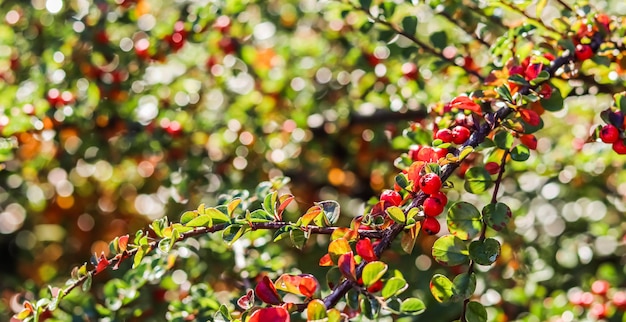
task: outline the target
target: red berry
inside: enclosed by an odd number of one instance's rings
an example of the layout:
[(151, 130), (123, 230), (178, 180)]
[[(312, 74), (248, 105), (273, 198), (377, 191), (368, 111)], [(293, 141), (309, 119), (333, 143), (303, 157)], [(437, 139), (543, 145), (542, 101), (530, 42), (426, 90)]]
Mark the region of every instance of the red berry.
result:
[(500, 170), (500, 166), (498, 163), (494, 162), (487, 162), (489, 163), (485, 164), (485, 168), (489, 174), (493, 175), (498, 173)]
[(615, 142), (614, 142), (612, 146), (613, 150), (617, 153), (621, 155), (622, 155), (626, 154), (626, 145), (623, 140), (619, 140)]
[(60, 99), (61, 93), (58, 89), (54, 88), (52, 89), (50, 89), (47, 94), (47, 99), (51, 106), (56, 106), (59, 102), (60, 104)]
[(589, 45), (584, 45), (580, 44), (576, 46), (575, 51), (576, 58), (581, 61), (583, 61), (589, 59), (594, 55), (593, 51)]
[(452, 130), (448, 129), (449, 128), (445, 128), (437, 131), (434, 138), (442, 140), (444, 143), (448, 143), (453, 141), (453, 135)]
[(415, 80), (418, 78), (419, 74), (416, 64), (409, 62), (402, 64), (401, 70), (403, 74), (406, 78)]
[(465, 127), (461, 126), (457, 126), (452, 129), (453, 141), (452, 139), (453, 143), (458, 144), (462, 144), (466, 142), (469, 138), (471, 133), (469, 129)]
[(537, 148), (537, 140), (535, 136), (531, 134), (524, 134), (526, 135), (522, 135), (520, 138), (521, 143), (528, 147), (529, 149), (534, 150)]
[(441, 180), (437, 174), (433, 173), (428, 173), (426, 174), (420, 178), (419, 184), (420, 188), (424, 193), (429, 194), (436, 194), (441, 188), (442, 184)]
[(601, 303), (594, 303), (590, 310), (590, 314), (594, 316), (599, 319), (603, 319), (607, 317), (607, 308), (605, 304)]
[(425, 215), (428, 216), (433, 217), (437, 216), (443, 212), (445, 204), (440, 203), (442, 201), (437, 198), (429, 197), (430, 198), (426, 198), (423, 204), (423, 210)]
[(434, 198), (439, 200), (440, 203), (444, 206), (447, 204), (448, 200), (447, 196), (442, 192), (440, 191), (434, 194), (430, 195), (430, 198)]
[(612, 299), (613, 304), (619, 309), (622, 310), (626, 310), (626, 292), (622, 291), (615, 292)]
[(608, 125), (603, 126), (600, 132), (600, 136), (601, 140), (605, 143), (610, 143), (608, 144), (614, 143), (619, 140), (619, 130), (614, 126), (610, 124), (606, 124)]
[(391, 190), (385, 190), (381, 193), (380, 200), (383, 201), (386, 205), (387, 203), (393, 206), (397, 206), (401, 204), (403, 199), (399, 193), (395, 191)]
[(448, 153), (448, 151), (447, 149), (439, 148), (434, 148), (433, 151), (434, 149), (436, 159), (433, 161), (437, 161), (442, 158), (445, 158)]
[(433, 235), (437, 234), (440, 230), (440, 225), (438, 221), (438, 220), (433, 217), (426, 217), (422, 223), (422, 228), (427, 234), (432, 235)]
[(417, 155), (418, 161), (431, 162), (436, 161), (436, 157), (434, 149), (432, 147), (424, 146), (419, 151)]
[(591, 289), (592, 293), (599, 295), (606, 295), (610, 287), (610, 285), (608, 281), (604, 280), (598, 280), (592, 283)]
[(422, 147), (417, 145), (412, 145), (409, 149), (408, 154), (410, 158), (414, 161), (418, 161), (419, 159), (418, 154), (419, 156), (419, 151), (420, 151)]

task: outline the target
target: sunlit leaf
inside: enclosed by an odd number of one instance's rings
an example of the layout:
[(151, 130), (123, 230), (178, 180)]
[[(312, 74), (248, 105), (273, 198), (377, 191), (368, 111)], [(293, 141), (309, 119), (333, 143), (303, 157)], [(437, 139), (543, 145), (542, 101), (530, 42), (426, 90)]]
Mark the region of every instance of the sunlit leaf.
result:
[(327, 317), (326, 310), (326, 308), (323, 301), (316, 299), (317, 300), (312, 300), (307, 306), (307, 321), (316, 321), (324, 319)]
[(452, 235), (447, 235), (439, 238), (434, 244), (432, 248), (432, 253), (435, 260), (443, 265), (450, 266), (454, 266), (466, 263), (469, 260), (467, 247), (461, 239)]
[(421, 300), (417, 298), (406, 298), (402, 303), (400, 307), (400, 311), (403, 313), (413, 315), (418, 315), (424, 312), (426, 308), (426, 307), (422, 300)]
[(401, 246), (404, 251), (409, 254), (411, 254), (413, 250), (417, 236), (418, 236), (421, 229), (421, 223), (417, 221), (410, 229), (406, 230), (403, 231), (401, 239)]
[(352, 250), (348, 242), (345, 238), (341, 238), (331, 242), (328, 247), (328, 251), (333, 262), (337, 263), (339, 256), (340, 256), (347, 253), (352, 251)]
[(440, 274), (436, 274), (431, 278), (430, 285), (430, 289), (433, 296), (438, 302), (446, 302), (450, 300), (454, 294), (454, 284), (445, 276)]
[(469, 246), (469, 255), (475, 263), (482, 265), (490, 265), (494, 263), (497, 259), (500, 253), (500, 243), (496, 239), (488, 238), (482, 241), (478, 240), (472, 242)]
[(340, 213), (340, 207), (339, 203), (333, 200), (327, 200), (325, 201), (317, 202), (316, 205), (320, 206), (324, 214), (324, 218), (326, 219), (326, 225), (331, 226), (335, 224), (339, 217)]
[(277, 305), (283, 302), (275, 287), (271, 280), (267, 276), (263, 276), (260, 282), (256, 285), (255, 289), (255, 293), (258, 298), (262, 301), (269, 304)]
[(386, 272), (388, 267), (387, 264), (380, 261), (374, 261), (366, 264), (363, 269), (362, 276), (363, 283), (366, 287), (370, 286), (381, 279)]
[(474, 301), (472, 301), (467, 304), (467, 309), (465, 313), (465, 317), (467, 321), (484, 322), (486, 322), (488, 317), (487, 313), (483, 305), (478, 302)]
[(365, 260), (365, 261), (370, 262), (377, 260), (377, 257), (374, 252), (371, 242), (369, 238), (365, 238), (358, 241), (357, 240), (356, 247), (356, 251), (359, 256)]
[(507, 205), (503, 203), (498, 202), (488, 204), (483, 208), (482, 213), (487, 225), (497, 231), (504, 229), (508, 224), (512, 216), (512, 213), (510, 209)]
[(279, 306), (275, 307), (262, 308), (255, 311), (250, 315), (248, 322), (266, 322), (270, 321), (279, 322), (290, 322), (290, 317), (289, 312), (284, 308)]
[(385, 210), (389, 216), (390, 217), (397, 223), (404, 224), (406, 223), (406, 217), (402, 209), (396, 206), (392, 206), (390, 207), (389, 207)]
[(475, 237), (480, 233), (482, 226), (481, 214), (476, 207), (469, 203), (465, 202), (457, 202), (449, 208), (447, 219), (447, 224), (449, 232), (463, 240), (467, 240)]
[(381, 294), (385, 300), (391, 297), (396, 296), (400, 294), (408, 288), (408, 284), (403, 278), (397, 277), (392, 277), (386, 281), (381, 293)]
[(479, 194), (485, 191), (491, 186), (493, 182), (490, 175), (484, 167), (473, 167), (466, 171), (465, 176), (465, 181), (464, 186), (467, 191), (474, 194)]
[(338, 259), (338, 266), (343, 276), (351, 280), (356, 280), (356, 278), (355, 263), (353, 254), (350, 250), (350, 252), (340, 255)]

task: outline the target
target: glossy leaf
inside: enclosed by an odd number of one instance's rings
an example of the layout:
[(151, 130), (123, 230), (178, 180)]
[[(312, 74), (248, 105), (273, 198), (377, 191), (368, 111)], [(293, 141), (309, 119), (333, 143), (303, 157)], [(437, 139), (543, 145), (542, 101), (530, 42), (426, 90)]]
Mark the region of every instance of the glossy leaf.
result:
[(386, 209), (387, 214), (397, 223), (401, 224), (405, 224), (406, 222), (406, 217), (402, 209), (396, 206), (391, 206)]
[(474, 301), (472, 301), (468, 303), (467, 308), (465, 315), (466, 320), (468, 321), (477, 322), (486, 322), (488, 317), (487, 313), (483, 305), (478, 302)]
[(316, 205), (320, 206), (324, 214), (325, 221), (327, 226), (331, 226), (335, 224), (339, 217), (340, 213), (340, 207), (339, 203), (333, 200), (327, 200), (325, 201), (317, 202)]
[(432, 250), (432, 255), (436, 261), (443, 265), (450, 266), (454, 266), (466, 263), (469, 260), (467, 247), (461, 239), (452, 235), (447, 235), (439, 238), (434, 244)]
[(467, 240), (475, 237), (480, 233), (482, 226), (481, 214), (475, 206), (467, 202), (457, 202), (449, 208), (447, 219), (447, 224), (449, 232), (463, 240)]
[(192, 219), (186, 223), (186, 226), (191, 227), (211, 227), (212, 225), (212, 218), (208, 215), (201, 215)]
[(377, 257), (374, 252), (371, 242), (369, 238), (364, 238), (366, 239), (360, 239), (356, 244), (356, 251), (358, 255), (366, 261), (369, 262), (376, 261)]
[(455, 108), (463, 110), (469, 110), (480, 115), (482, 115), (482, 108), (475, 102), (470, 98), (466, 96), (459, 96), (455, 98), (449, 103), (451, 108)]
[(264, 276), (260, 282), (256, 285), (255, 289), (255, 293), (258, 298), (262, 301), (269, 304), (276, 305), (281, 304), (282, 300), (277, 291), (274, 284), (272, 282), (267, 276)]
[(511, 148), (514, 142), (514, 138), (512, 134), (508, 131), (504, 130), (500, 130), (502, 131), (497, 132), (495, 136), (494, 137), (494, 141), (497, 147), (501, 149), (508, 150)]
[(484, 192), (491, 186), (493, 182), (490, 175), (487, 170), (483, 167), (473, 167), (468, 170), (465, 174), (465, 181), (464, 186), (467, 191), (474, 194), (479, 194)]
[(351, 280), (355, 281), (356, 279), (355, 263), (353, 254), (350, 250), (350, 252), (339, 256), (338, 263), (339, 270), (340, 270), (343, 276)]
[(488, 238), (483, 241), (477, 240), (472, 242), (469, 247), (469, 254), (472, 259), (476, 263), (482, 265), (490, 265), (494, 263), (497, 259), (500, 253), (500, 243), (496, 239)]
[(290, 322), (290, 317), (289, 313), (285, 308), (281, 307), (270, 307), (268, 308), (262, 308), (253, 312), (250, 316), (248, 322), (266, 322), (270, 321), (279, 322)]
[(237, 207), (238, 207), (242, 200), (240, 198), (236, 198), (229, 202), (227, 206), (227, 215), (232, 218), (234, 217), (234, 212)]
[(414, 35), (416, 32), (417, 25), (418, 21), (417, 17), (412, 15), (411, 15), (404, 17), (402, 21), (402, 28), (407, 34)]
[(511, 158), (515, 161), (526, 161), (530, 156), (530, 152), (529, 148), (522, 144), (520, 144), (516, 146), (511, 150)]
[(363, 284), (367, 287), (371, 286), (376, 282), (380, 280), (386, 272), (388, 268), (387, 264), (380, 261), (372, 261), (374, 262), (367, 263), (363, 269), (362, 276)]
[(425, 305), (422, 300), (421, 300), (417, 298), (408, 298), (404, 300), (400, 306), (400, 311), (403, 313), (411, 315), (418, 315), (424, 312), (426, 308)]
[(316, 321), (324, 319), (327, 317), (326, 310), (326, 306), (325, 308), (324, 302), (318, 299), (317, 299), (310, 301), (307, 306), (307, 321)]
[(348, 242), (345, 238), (341, 238), (331, 242), (328, 247), (328, 251), (333, 262), (337, 263), (339, 256), (340, 256), (349, 252), (353, 252)]
[(488, 226), (492, 228), (497, 231), (504, 229), (508, 224), (511, 218), (512, 214), (510, 209), (507, 205), (503, 203), (498, 202), (496, 203), (491, 203), (485, 206), (482, 211), (483, 216)]
[(243, 310), (247, 310), (253, 307), (254, 303), (254, 292), (252, 289), (248, 289), (248, 290), (245, 295), (241, 296), (237, 301), (237, 305)]
[(363, 297), (360, 298), (360, 303), (361, 313), (367, 318), (372, 320), (376, 319), (379, 313), (380, 309), (380, 303), (375, 299), (374, 299)]
[(454, 285), (453, 289), (454, 295), (456, 301), (461, 301), (470, 298), (473, 294), (475, 290), (476, 286), (476, 277), (474, 273), (469, 274), (467, 273), (462, 273), (458, 275), (453, 279), (453, 285)]
[(401, 246), (404, 251), (409, 254), (411, 254), (415, 245), (415, 242), (420, 231), (421, 223), (422, 222), (416, 222), (410, 229), (406, 230), (403, 231), (401, 239)]
[(403, 278), (394, 276), (390, 278), (386, 281), (384, 286), (381, 292), (382, 298), (387, 299), (398, 295), (408, 288), (408, 284)]
[(446, 302), (450, 300), (454, 294), (454, 284), (445, 276), (440, 274), (436, 274), (431, 278), (430, 285), (430, 289), (433, 296), (438, 302)]
[(230, 223), (231, 218), (226, 214), (215, 208), (209, 208), (205, 210), (206, 215), (210, 216), (214, 224), (225, 223)]

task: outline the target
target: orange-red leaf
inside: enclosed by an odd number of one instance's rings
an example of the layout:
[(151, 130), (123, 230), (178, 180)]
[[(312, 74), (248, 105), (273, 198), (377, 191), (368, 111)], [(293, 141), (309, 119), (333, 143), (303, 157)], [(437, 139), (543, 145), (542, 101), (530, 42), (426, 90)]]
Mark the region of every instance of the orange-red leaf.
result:
[(540, 123), (540, 117), (535, 111), (526, 109), (522, 109), (519, 111), (522, 119), (527, 123), (532, 126), (538, 126)]
[(319, 287), (319, 283), (315, 277), (309, 274), (303, 274), (299, 276), (301, 277), (300, 282), (298, 286), (301, 294), (308, 298), (312, 298), (315, 294), (317, 291)]
[(335, 240), (330, 243), (328, 247), (328, 251), (330, 255), (333, 262), (337, 262), (337, 259), (342, 255), (352, 251), (348, 241), (344, 238), (340, 238), (336, 240)]
[(453, 108), (461, 109), (465, 110), (469, 110), (476, 113), (480, 115), (482, 114), (482, 110), (480, 106), (480, 105), (475, 102), (470, 98), (466, 96), (459, 96), (455, 98), (450, 102), (450, 106)]
[(128, 233), (127, 235), (126, 235), (119, 237), (118, 242), (118, 247), (121, 252), (124, 252), (127, 248), (129, 237)]
[(369, 238), (365, 238), (358, 241), (356, 245), (356, 250), (357, 254), (367, 262), (376, 261), (377, 257), (374, 252), (371, 242)]
[(106, 269), (109, 265), (110, 263), (108, 259), (106, 257), (104, 253), (105, 252), (102, 252), (98, 261), (96, 268), (95, 274), (97, 274), (101, 272)]
[(262, 280), (258, 283), (255, 289), (255, 292), (259, 299), (268, 304), (277, 305), (282, 303), (282, 300), (277, 291), (272, 281), (265, 275)]
[(338, 264), (339, 269), (344, 277), (345, 277), (351, 280), (356, 281), (356, 274), (355, 267), (356, 265), (352, 251), (348, 253), (344, 254), (339, 257)]
[(329, 266), (333, 266), (334, 264), (330, 256), (330, 254), (325, 254), (319, 261), (319, 265), (323, 267)]
[(316, 205), (309, 208), (306, 213), (302, 216), (301, 221), (303, 226), (307, 226), (319, 216), (321, 215), (322, 211), (321, 207)]
[(281, 307), (272, 307), (268, 308), (263, 308), (255, 311), (250, 315), (249, 322), (289, 322), (290, 320), (289, 312), (285, 308)]

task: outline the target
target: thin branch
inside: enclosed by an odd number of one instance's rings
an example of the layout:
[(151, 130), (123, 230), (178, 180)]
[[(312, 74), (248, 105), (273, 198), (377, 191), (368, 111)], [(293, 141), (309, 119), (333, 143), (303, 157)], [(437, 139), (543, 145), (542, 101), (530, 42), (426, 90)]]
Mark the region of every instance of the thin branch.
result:
[(575, 12), (577, 11), (568, 4), (561, 0), (557, 0), (557, 2), (561, 5), (567, 10), (573, 13), (577, 13)]
[(379, 24), (383, 25), (393, 30), (398, 34), (403, 36), (410, 40), (424, 50), (433, 55), (438, 57), (444, 61), (448, 62), (455, 66), (462, 68), (467, 72), (465, 73), (471, 74), (478, 78), (482, 82), (484, 82), (484, 77), (477, 72), (466, 67), (458, 64), (454, 61), (444, 56), (443, 53), (437, 50), (429, 45), (418, 39), (413, 35), (406, 32), (401, 28), (395, 24), (379, 18), (374, 16), (367, 9), (358, 6), (354, 6), (354, 9), (364, 12), (367, 16), (375, 22)]

